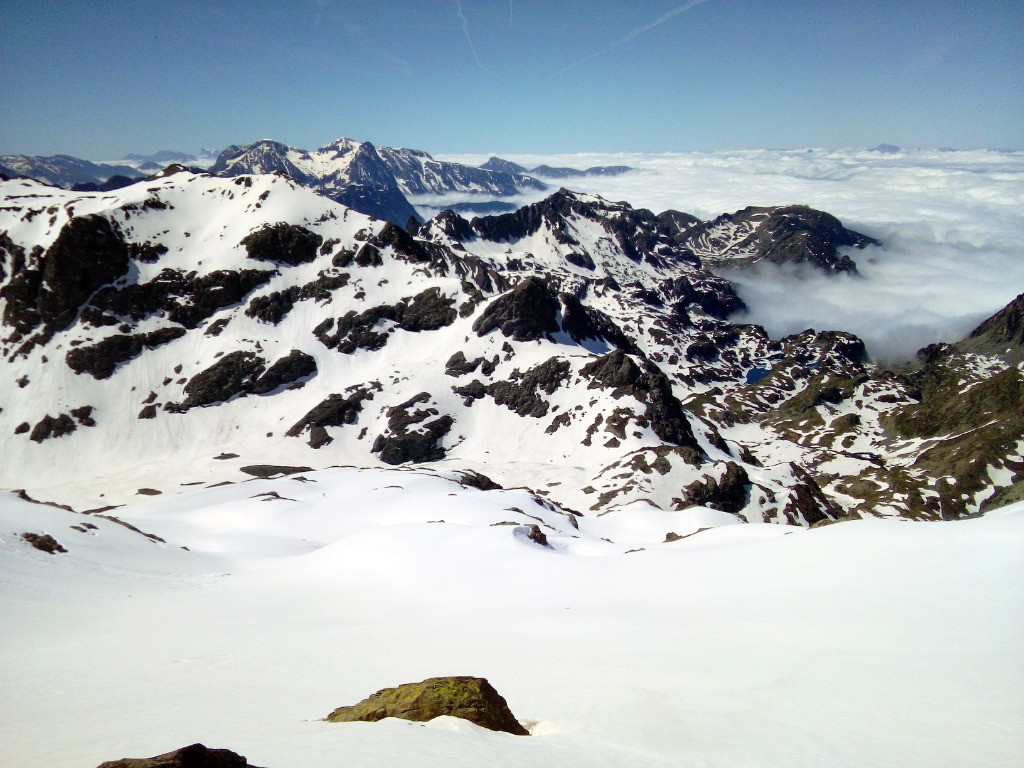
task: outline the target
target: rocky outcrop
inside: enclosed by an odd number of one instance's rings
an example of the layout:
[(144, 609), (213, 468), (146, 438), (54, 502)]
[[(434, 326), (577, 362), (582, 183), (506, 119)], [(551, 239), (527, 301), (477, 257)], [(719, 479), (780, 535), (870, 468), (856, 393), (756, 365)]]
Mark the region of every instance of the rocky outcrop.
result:
[(474, 323), (471, 329), (482, 337), (495, 330), (499, 330), (503, 335), (518, 341), (536, 340), (557, 332), (559, 328), (557, 316), (560, 308), (559, 300), (542, 278), (531, 276), (521, 281), (509, 292), (494, 300)]
[(371, 450), (379, 455), (381, 462), (396, 465), (408, 462), (418, 463), (442, 460), (447, 453), (438, 443), (450, 430), (455, 421), (448, 414), (442, 415), (434, 406), (424, 409), (414, 408), (419, 404), (431, 402), (432, 397), (425, 392), (387, 410), (388, 430), (376, 438)]
[(56, 541), (51, 535), (28, 532), (21, 534), (21, 538), (36, 549), (50, 554), (65, 553), (69, 551)]
[(315, 406), (285, 433), (290, 437), (298, 437), (307, 429), (310, 434), (310, 445), (316, 449), (332, 441), (327, 433), (325, 427), (339, 427), (356, 423), (364, 401), (373, 399), (373, 392), (368, 388), (357, 388), (353, 393), (347, 396), (339, 394), (332, 394)]
[(485, 678), (457, 676), (432, 678), (419, 682), (383, 689), (355, 705), (339, 707), (327, 716), (327, 722), (379, 721), (390, 716), (413, 721), (428, 721), (440, 716), (450, 716), (462, 718), (488, 729), (518, 735), (529, 735), (528, 731), (518, 722), (510, 710), (506, 701)]
[[(703, 259), (716, 263), (743, 266), (764, 260), (779, 264), (807, 264), (831, 273), (856, 273), (856, 263), (848, 256), (837, 251), (843, 247), (861, 248), (879, 243), (875, 239), (844, 227), (835, 216), (803, 205), (773, 207), (750, 207), (698, 225), (685, 221), (672, 233), (677, 242), (695, 252)], [(667, 218), (663, 222), (671, 228), (676, 224)]]
[(295, 266), (315, 261), (323, 241), (322, 237), (303, 227), (282, 222), (272, 225), (267, 225), (242, 239), (241, 243), (246, 249), (249, 259), (271, 262), (280, 265)]
[(293, 350), (286, 356), (278, 360), (268, 369), (263, 358), (252, 352), (238, 350), (224, 356), (213, 365), (192, 377), (185, 385), (184, 390), (187, 396), (184, 402), (171, 409), (183, 411), (196, 407), (207, 406), (227, 401), (236, 396), (252, 394), (268, 394), (281, 387), (296, 383), (313, 375), (317, 370), (314, 358), (298, 350)]
[(88, 373), (97, 379), (108, 379), (120, 365), (139, 356), (145, 350), (151, 350), (184, 336), (186, 332), (183, 328), (162, 328), (148, 333), (130, 334), (120, 334), (108, 337), (92, 345), (73, 348), (65, 355), (66, 364), (77, 373)]
[(436, 288), (429, 288), (412, 297), (404, 299), (397, 304), (377, 306), (359, 313), (352, 311), (337, 319), (329, 318), (314, 329), (313, 333), (321, 343), (348, 355), (359, 349), (376, 350), (385, 346), (392, 329), (381, 329), (378, 324), (383, 320), (391, 320), (397, 329), (413, 332), (436, 330), (454, 323), (457, 316), (453, 300)]
[(195, 328), (219, 310), (238, 304), (254, 289), (268, 282), (276, 272), (272, 270), (217, 270), (201, 276), (165, 267), (152, 281), (119, 287), (107, 287), (96, 293), (86, 311), (93, 310), (90, 314), (83, 313), (83, 318), (95, 324), (116, 323), (119, 316), (138, 321), (162, 311), (170, 321), (189, 329)]
[(98, 768), (258, 768), (249, 764), (245, 757), (227, 749), (211, 749), (200, 743), (196, 743), (167, 753), (147, 758), (126, 758), (102, 763)]
[(539, 393), (551, 394), (569, 377), (570, 367), (568, 361), (553, 357), (545, 362), (530, 369), (523, 375), (516, 370), (510, 380), (493, 382), (485, 387), (485, 391), (494, 399), (497, 404), (505, 406), (519, 415), (540, 418), (547, 414), (550, 405)]
[(642, 368), (621, 350), (616, 350), (593, 361), (581, 370), (581, 375), (591, 379), (590, 388), (612, 389), (615, 397), (626, 395), (632, 396), (646, 406), (643, 423), (649, 426), (659, 438), (674, 445), (687, 446), (699, 450), (699, 445), (694, 436), (682, 405), (672, 392), (671, 383), (660, 369), (645, 360)]
[(691, 506), (703, 506), (735, 514), (739, 513), (747, 504), (748, 489), (750, 481), (745, 470), (734, 462), (730, 461), (725, 463), (724, 471), (718, 476), (710, 476), (692, 483), (684, 489), (681, 496), (675, 503), (676, 509), (684, 509)]

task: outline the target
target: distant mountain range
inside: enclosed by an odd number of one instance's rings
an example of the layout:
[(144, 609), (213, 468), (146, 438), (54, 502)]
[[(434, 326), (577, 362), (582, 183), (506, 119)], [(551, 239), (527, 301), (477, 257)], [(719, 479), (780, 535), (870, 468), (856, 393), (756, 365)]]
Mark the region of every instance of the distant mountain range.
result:
[[(210, 174), (225, 177), (265, 173), (281, 173), (354, 210), (403, 225), (410, 220), (421, 221), (408, 198), (456, 193), (488, 199), (454, 204), (464, 210), (493, 212), (509, 208), (494, 199), (513, 196), (528, 190), (546, 190), (548, 186), (512, 162), (493, 158), (479, 167), (437, 160), (424, 151), (400, 148), (376, 148), (373, 144), (342, 138), (311, 152), (268, 139), (245, 145), (233, 145), (217, 154), (205, 149), (199, 156), (167, 149), (151, 154), (128, 154), (124, 164), (95, 163), (64, 155), (37, 157), (17, 155), (0, 157), (0, 173), (9, 177), (27, 177), (57, 186), (85, 191), (110, 191), (159, 171), (170, 164), (207, 169)], [(581, 170), (538, 166), (536, 174), (553, 180), (596, 174), (614, 174), (632, 170), (625, 166), (602, 166)]]

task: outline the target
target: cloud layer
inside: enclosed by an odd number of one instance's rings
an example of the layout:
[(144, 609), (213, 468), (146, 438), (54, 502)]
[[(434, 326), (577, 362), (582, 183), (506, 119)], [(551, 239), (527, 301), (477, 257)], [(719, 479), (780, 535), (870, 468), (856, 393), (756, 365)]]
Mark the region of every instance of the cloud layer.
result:
[[(861, 272), (860, 278), (833, 277), (772, 267), (730, 277), (750, 307), (749, 321), (764, 325), (774, 337), (809, 328), (848, 330), (864, 338), (873, 357), (889, 363), (907, 359), (928, 342), (957, 340), (1024, 290), (1024, 152), (906, 150), (895, 152), (856, 150), (760, 150), (712, 153), (515, 155), (506, 157), (530, 168), (542, 164), (584, 167), (625, 163), (639, 170), (618, 177), (586, 177), (569, 180), (570, 187), (659, 212), (672, 207), (707, 219), (751, 205), (807, 204), (838, 216), (847, 226), (879, 239), (883, 246), (850, 252)], [(444, 157), (476, 165), (488, 159), (485, 155)], [(514, 201), (522, 205), (544, 195), (539, 193)]]

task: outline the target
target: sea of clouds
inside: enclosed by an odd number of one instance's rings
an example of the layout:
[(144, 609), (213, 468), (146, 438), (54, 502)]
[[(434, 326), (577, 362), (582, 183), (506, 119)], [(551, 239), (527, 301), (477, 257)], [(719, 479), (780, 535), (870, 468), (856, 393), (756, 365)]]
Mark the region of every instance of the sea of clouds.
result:
[[(847, 330), (862, 336), (875, 360), (896, 364), (931, 342), (954, 342), (1024, 290), (1024, 152), (917, 150), (814, 150), (756, 150), (706, 153), (501, 155), (528, 168), (543, 165), (585, 168), (596, 165), (628, 165), (638, 170), (615, 177), (590, 176), (550, 182), (658, 212), (672, 208), (708, 219), (749, 206), (805, 204), (836, 214), (846, 226), (878, 239), (883, 245), (849, 253), (859, 266), (859, 277), (834, 276), (767, 265), (745, 273), (728, 273), (751, 310), (745, 320), (763, 325), (775, 337), (809, 328)], [(414, 199), (422, 213), (432, 214), (431, 208), (468, 198)], [(490, 155), (445, 155), (440, 158), (479, 166)], [(541, 198), (549, 193), (539, 191), (510, 201), (521, 205)]]

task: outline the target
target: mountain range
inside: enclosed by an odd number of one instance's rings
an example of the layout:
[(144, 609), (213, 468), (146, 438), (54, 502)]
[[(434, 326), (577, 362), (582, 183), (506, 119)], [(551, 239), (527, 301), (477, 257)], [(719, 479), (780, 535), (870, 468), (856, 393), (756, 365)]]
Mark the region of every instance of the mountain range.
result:
[[(516, 209), (500, 200), (530, 190), (547, 190), (546, 183), (527, 174), (520, 165), (494, 157), (479, 167), (437, 160), (424, 151), (400, 148), (377, 148), (371, 143), (342, 138), (311, 152), (267, 139), (244, 145), (233, 145), (218, 153), (204, 148), (199, 156), (171, 150), (126, 155), (122, 164), (96, 163), (65, 155), (45, 157), (18, 155), (0, 156), (0, 174), (10, 178), (25, 177), (78, 191), (110, 191), (174, 165), (226, 177), (248, 174), (282, 173), (354, 210), (404, 226), (411, 219), (422, 222), (408, 198), (442, 196), (456, 193), (476, 199), (453, 204), (456, 209), (487, 211)], [(623, 173), (632, 169), (626, 166), (602, 166), (583, 170), (538, 166), (536, 173), (550, 179)]]
[[(342, 141), (311, 154), (266, 142), (224, 152), (209, 174), (178, 168), (112, 192), (75, 193), (20, 178), (1, 182), (0, 261), (4, 365), (0, 425), (11, 445), (0, 484), (59, 502), (103, 506), (146, 492), (174, 493), (184, 483), (237, 481), (241, 476), (344, 464), (379, 466), (438, 462), (502, 486), (526, 486), (567, 514), (599, 514), (617, 506), (645, 502), (667, 510), (706, 505), (747, 520), (810, 525), (847, 517), (882, 515), (929, 519), (962, 517), (1021, 496), (1024, 395), (1020, 367), (1020, 298), (958, 345), (928, 348), (907, 371), (884, 371), (868, 361), (862, 341), (845, 332), (809, 330), (777, 341), (742, 319), (743, 303), (729, 282), (708, 270), (708, 263), (745, 265), (762, 259), (806, 263), (828, 272), (856, 270), (850, 249), (877, 246), (825, 213), (801, 206), (750, 208), (706, 222), (678, 211), (652, 212), (563, 189), (514, 213), (465, 219), (450, 210), (409, 229), (356, 212), (333, 199), (390, 168), (370, 146)], [(407, 166), (436, 181), (440, 172), (423, 156), (409, 155)]]

